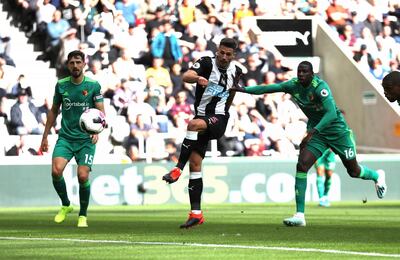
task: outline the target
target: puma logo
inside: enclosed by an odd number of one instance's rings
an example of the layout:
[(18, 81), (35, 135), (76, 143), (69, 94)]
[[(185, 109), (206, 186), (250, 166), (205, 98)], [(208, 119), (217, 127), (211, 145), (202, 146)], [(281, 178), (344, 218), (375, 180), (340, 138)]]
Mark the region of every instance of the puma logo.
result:
[(297, 44), (297, 39), (300, 39), (303, 43), (305, 46), (309, 45), (308, 37), (312, 34), (308, 31), (307, 31), (303, 34), (297, 31), (272, 31), (270, 32), (263, 32), (263, 34), (266, 38), (270, 39), (274, 39), (272, 44), (279, 46), (296, 46)]
[(187, 144), (182, 143), (182, 146), (186, 148), (187, 149), (189, 149), (190, 145), (185, 145)]

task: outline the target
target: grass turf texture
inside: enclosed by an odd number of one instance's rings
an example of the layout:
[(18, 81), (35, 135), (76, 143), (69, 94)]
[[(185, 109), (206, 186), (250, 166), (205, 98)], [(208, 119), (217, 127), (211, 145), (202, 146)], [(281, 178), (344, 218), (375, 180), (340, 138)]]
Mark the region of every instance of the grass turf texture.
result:
[[(203, 207), (206, 221), (203, 225), (187, 230), (177, 228), (186, 220), (188, 211), (186, 205), (95, 207), (89, 207), (88, 223), (90, 228), (80, 229), (76, 227), (79, 207), (75, 207), (74, 212), (69, 215), (64, 223), (58, 225), (52, 221), (59, 208), (0, 208), (0, 259), (48, 259), (52, 258), (67, 259), (187, 259), (312, 259), (366, 259), (364, 255), (339, 254), (324, 252), (289, 251), (284, 248), (333, 250), (369, 253), (380, 253), (400, 257), (400, 202), (369, 202), (364, 205), (361, 201), (349, 203), (334, 203), (331, 208), (322, 208), (313, 203), (308, 203), (306, 210), (307, 227), (285, 227), (282, 223), (283, 218), (292, 216), (294, 208), (294, 204), (239, 204), (207, 205)], [(261, 248), (226, 248), (214, 246), (196, 246), (189, 243), (246, 246), (252, 246)], [(177, 244), (134, 244), (138, 242), (144, 242), (179, 243)], [(5, 239), (8, 237), (14, 237), (33, 240)], [(284, 247), (281, 251), (270, 247)]]

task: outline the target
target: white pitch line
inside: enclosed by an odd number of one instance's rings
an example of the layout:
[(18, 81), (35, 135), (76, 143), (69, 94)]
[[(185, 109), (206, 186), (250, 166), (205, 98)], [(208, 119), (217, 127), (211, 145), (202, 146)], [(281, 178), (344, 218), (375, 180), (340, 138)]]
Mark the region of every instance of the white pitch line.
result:
[(81, 239), (59, 238), (39, 238), (31, 237), (27, 238), (23, 237), (0, 237), (0, 240), (17, 240), (40, 241), (61, 241), (68, 242), (91, 243), (120, 244), (139, 245), (150, 245), (173, 246), (200, 247), (211, 248), (223, 248), (246, 249), (266, 250), (285, 251), (308, 252), (326, 253), (330, 254), (353, 255), (364, 256), (381, 257), (400, 258), (400, 254), (390, 254), (371, 252), (362, 252), (339, 250), (308, 248), (277, 247), (261, 246), (253, 246), (221, 244), (212, 244), (190, 243), (168, 242), (147, 242), (119, 240), (93, 240)]

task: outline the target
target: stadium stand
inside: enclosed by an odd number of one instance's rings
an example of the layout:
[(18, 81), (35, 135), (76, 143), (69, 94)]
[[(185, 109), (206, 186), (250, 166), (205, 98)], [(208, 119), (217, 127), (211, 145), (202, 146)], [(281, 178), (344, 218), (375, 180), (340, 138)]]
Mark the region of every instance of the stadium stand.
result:
[[(399, 25), (400, 7), (397, 1), (383, 1), (387, 5), (380, 5), (375, 1), (316, 1), (312, 0), (260, 1), (228, 0), (211, 1), (145, 1), (133, 0), (129, 1), (43, 0), (5, 0), (0, 7), (1, 40), (0, 45), (0, 68), (1, 110), (0, 132), (11, 137), (0, 151), (2, 155), (21, 138), (11, 135), (9, 124), (11, 107), (16, 102), (11, 90), (18, 82), (18, 74), (25, 77), (22, 88), (31, 87), (31, 101), (45, 113), (51, 102), (52, 92), (57, 78), (66, 75), (65, 56), (70, 50), (79, 49), (87, 54), (87, 76), (100, 81), (105, 98), (107, 119), (110, 127), (101, 134), (97, 155), (117, 154), (134, 160), (170, 160), (167, 148), (160, 150), (160, 144), (169, 145), (173, 142), (178, 148), (185, 129), (184, 122), (193, 115), (190, 111), (177, 111), (178, 95), (184, 94), (189, 108), (193, 104), (194, 90), (192, 85), (182, 83), (181, 75), (199, 57), (213, 52), (221, 37), (235, 37), (240, 44), (237, 60), (249, 70), (242, 83), (246, 85), (278, 82), (294, 76), (293, 70), (299, 61), (283, 57), (266, 38), (257, 38), (254, 33), (257, 28), (249, 28), (248, 20), (255, 17), (290, 17), (321, 16), (343, 43), (360, 68), (379, 80), (389, 71), (399, 69), (400, 55), (400, 38)], [(280, 93), (254, 98), (237, 95), (231, 114), (231, 121), (223, 142), (211, 142), (208, 156), (259, 156), (272, 155), (289, 156), (296, 153), (301, 138), (305, 131), (305, 117), (288, 96)], [(40, 136), (27, 135), (24, 141), (28, 146), (38, 147), (37, 140)], [(319, 57), (309, 57), (317, 69), (319, 69)], [(139, 134), (137, 129), (152, 128), (148, 133)], [(137, 118), (143, 116), (144, 126), (138, 126)], [(54, 127), (53, 133), (57, 132), (59, 124)]]

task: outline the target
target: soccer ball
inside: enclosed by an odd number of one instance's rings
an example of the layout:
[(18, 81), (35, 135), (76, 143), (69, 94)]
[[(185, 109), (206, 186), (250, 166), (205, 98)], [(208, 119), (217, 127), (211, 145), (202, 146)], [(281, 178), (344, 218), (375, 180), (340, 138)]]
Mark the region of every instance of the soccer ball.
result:
[(91, 108), (86, 110), (85, 110), (80, 117), (79, 121), (79, 125), (81, 129), (89, 134), (97, 134), (101, 132), (102, 132), (106, 125), (106, 123), (105, 116), (103, 112), (95, 108)]

